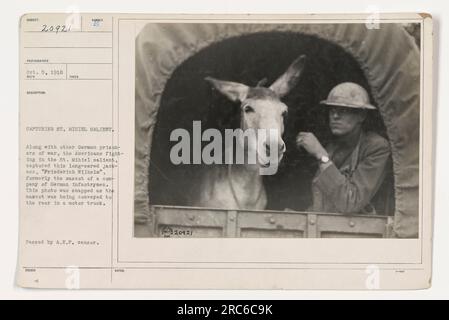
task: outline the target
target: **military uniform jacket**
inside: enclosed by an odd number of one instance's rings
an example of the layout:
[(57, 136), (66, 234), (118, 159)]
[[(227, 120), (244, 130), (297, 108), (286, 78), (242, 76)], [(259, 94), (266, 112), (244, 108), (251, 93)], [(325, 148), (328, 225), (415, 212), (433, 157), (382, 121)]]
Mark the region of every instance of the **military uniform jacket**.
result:
[(319, 169), (312, 182), (313, 203), (312, 210), (318, 212), (357, 213), (376, 213), (372, 201), (384, 181), (388, 169), (391, 165), (391, 153), (388, 141), (376, 133), (362, 131), (356, 146), (350, 146), (340, 145), (334, 142), (326, 146), (326, 149), (332, 162), (328, 167), (323, 170)]

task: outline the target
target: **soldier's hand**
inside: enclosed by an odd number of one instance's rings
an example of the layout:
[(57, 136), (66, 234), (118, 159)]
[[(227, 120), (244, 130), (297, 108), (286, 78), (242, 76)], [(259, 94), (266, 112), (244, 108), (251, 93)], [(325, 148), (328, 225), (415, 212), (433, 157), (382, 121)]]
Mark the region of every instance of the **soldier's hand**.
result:
[(321, 159), (322, 156), (328, 156), (327, 152), (313, 133), (309, 132), (301, 132), (297, 135), (296, 142), (297, 146), (300, 147), (304, 148), (308, 153), (318, 159)]

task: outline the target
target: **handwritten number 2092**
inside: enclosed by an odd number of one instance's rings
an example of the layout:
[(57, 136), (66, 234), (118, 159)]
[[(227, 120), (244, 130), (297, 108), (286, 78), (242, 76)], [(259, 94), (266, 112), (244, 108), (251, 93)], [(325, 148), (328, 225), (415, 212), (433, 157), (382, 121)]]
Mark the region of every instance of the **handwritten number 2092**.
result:
[(57, 33), (62, 32), (69, 32), (71, 29), (71, 25), (68, 26), (64, 25), (48, 25), (44, 24), (42, 27), (41, 32), (53, 32)]

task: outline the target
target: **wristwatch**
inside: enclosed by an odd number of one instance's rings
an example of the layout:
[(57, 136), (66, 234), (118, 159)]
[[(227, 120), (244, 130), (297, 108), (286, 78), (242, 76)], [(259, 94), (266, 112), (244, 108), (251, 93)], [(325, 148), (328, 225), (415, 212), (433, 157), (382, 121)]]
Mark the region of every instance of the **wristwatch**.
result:
[(328, 156), (324, 155), (319, 158), (321, 159), (319, 159), (321, 164), (325, 164), (329, 162), (330, 160)]

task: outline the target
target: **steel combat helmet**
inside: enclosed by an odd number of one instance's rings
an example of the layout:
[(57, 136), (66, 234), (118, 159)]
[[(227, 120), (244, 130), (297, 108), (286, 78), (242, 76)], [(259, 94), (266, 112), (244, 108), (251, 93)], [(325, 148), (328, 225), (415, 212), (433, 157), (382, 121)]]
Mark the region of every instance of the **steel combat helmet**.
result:
[(354, 108), (363, 109), (367, 109), (371, 110), (376, 109), (370, 102), (368, 92), (361, 86), (355, 83), (349, 82), (344, 82), (334, 87), (330, 92), (327, 99), (320, 102), (320, 104), (324, 105), (342, 107)]

